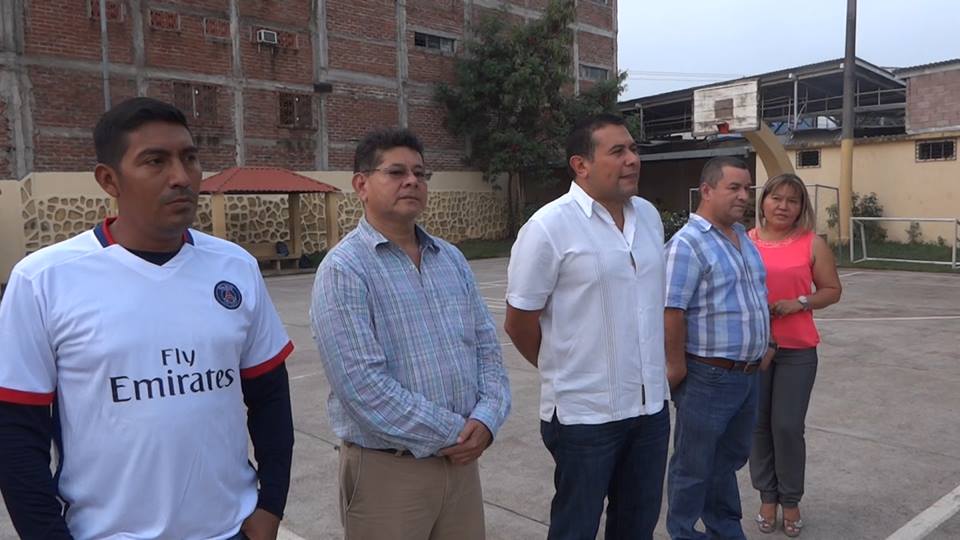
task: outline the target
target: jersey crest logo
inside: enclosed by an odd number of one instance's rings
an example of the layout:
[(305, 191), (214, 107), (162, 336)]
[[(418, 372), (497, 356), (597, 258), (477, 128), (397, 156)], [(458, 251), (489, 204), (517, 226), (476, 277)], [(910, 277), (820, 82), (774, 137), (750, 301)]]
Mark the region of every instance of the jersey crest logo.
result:
[(242, 296), (237, 286), (230, 282), (226, 281), (220, 281), (215, 285), (214, 292), (214, 297), (218, 303), (227, 309), (232, 310), (236, 309), (242, 304)]

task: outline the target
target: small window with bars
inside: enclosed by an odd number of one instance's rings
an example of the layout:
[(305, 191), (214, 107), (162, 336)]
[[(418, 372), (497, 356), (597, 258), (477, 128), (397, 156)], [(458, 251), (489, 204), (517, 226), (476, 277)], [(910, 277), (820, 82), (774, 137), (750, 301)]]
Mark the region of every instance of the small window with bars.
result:
[(192, 125), (217, 125), (218, 120), (217, 107), (218, 87), (211, 85), (201, 85), (186, 83), (174, 83), (174, 103), (187, 117)]
[(582, 64), (579, 66), (580, 78), (582, 79), (592, 81), (602, 81), (607, 80), (609, 73), (609, 69)]
[(813, 150), (801, 150), (796, 153), (796, 164), (797, 168), (817, 168), (821, 166), (821, 149), (815, 149)]
[(292, 128), (313, 128), (313, 119), (312, 96), (304, 94), (280, 93), (278, 98), (279, 104), (279, 125)]
[(944, 139), (940, 140), (916, 141), (916, 161), (935, 161), (956, 160), (956, 139)]
[(455, 39), (425, 33), (415, 32), (414, 37), (414, 42), (415, 46), (442, 52), (453, 53), (455, 50)]

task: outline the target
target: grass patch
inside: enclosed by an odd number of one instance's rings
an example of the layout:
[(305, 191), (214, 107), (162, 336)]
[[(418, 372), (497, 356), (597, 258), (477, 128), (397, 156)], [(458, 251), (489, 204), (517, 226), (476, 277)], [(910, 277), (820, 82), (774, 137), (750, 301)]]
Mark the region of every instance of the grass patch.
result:
[(514, 241), (513, 239), (507, 239), (503, 240), (466, 240), (456, 245), (468, 260), (477, 259), (508, 257)]
[[(951, 246), (942, 246), (930, 243), (912, 243), (886, 242), (868, 242), (867, 248), (868, 256), (874, 257), (939, 261), (949, 262), (951, 258)], [(859, 268), (947, 273), (958, 273), (947, 265), (881, 261), (864, 261), (851, 264), (849, 247), (845, 246), (840, 251), (838, 266), (849, 268)], [(859, 241), (854, 244), (856, 258), (862, 257), (862, 252)], [(838, 254), (835, 247), (834, 254)]]

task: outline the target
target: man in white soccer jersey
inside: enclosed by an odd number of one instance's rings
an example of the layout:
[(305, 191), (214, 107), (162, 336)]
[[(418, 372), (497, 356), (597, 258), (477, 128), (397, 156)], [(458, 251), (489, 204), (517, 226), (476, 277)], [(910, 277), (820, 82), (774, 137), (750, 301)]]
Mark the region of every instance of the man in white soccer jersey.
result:
[[(288, 491), (293, 439), (286, 360), (293, 347), (272, 304), (255, 260), (237, 245), (188, 229), (195, 217), (201, 173), (198, 154), (183, 114), (171, 105), (149, 98), (137, 98), (121, 103), (103, 115), (93, 132), (97, 155), (96, 180), (118, 202), (119, 214), (90, 231), (27, 256), (14, 268), (0, 310), (0, 488), (16, 530), (22, 538), (67, 539), (276, 539)], [(58, 473), (49, 472), (51, 438), (58, 447)], [(248, 460), (248, 430), (258, 466), (255, 470)]]

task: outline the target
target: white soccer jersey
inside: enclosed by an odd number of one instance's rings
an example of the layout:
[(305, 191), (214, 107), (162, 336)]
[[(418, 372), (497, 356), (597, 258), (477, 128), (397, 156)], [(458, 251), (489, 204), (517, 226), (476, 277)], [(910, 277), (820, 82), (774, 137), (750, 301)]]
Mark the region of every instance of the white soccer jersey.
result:
[(0, 400), (24, 404), (53, 404), (60, 448), (59, 493), (67, 505), (67, 525), (76, 539), (225, 539), (237, 533), (242, 522), (257, 506), (256, 475), (248, 461), (246, 414), (239, 380), (265, 373), (282, 363), (294, 348), (271, 301), (255, 260), (237, 245), (191, 230), (178, 254), (162, 266), (149, 263), (114, 243), (106, 226), (33, 253), (15, 267), (0, 307)]

